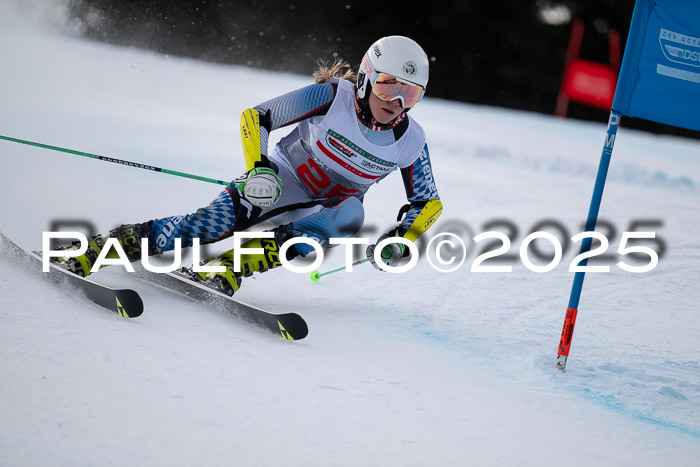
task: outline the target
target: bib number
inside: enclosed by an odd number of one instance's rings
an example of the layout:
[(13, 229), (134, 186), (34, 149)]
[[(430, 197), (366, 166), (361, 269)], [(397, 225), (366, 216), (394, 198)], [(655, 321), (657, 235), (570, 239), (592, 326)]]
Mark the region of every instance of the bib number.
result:
[(338, 183), (328, 190), (332, 182), (328, 176), (314, 160), (310, 158), (303, 164), (296, 168), (296, 172), (307, 187), (316, 195), (328, 198), (339, 196), (352, 196), (360, 190), (344, 187)]

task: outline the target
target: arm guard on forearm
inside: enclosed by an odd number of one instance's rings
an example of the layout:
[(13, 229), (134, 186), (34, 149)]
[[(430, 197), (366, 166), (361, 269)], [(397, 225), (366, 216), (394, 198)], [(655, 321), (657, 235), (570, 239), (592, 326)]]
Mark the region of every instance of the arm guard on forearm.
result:
[(333, 82), (321, 84), (316, 84), (282, 95), (251, 108), (245, 110), (241, 115), (240, 124), (245, 162), (247, 171), (252, 170), (258, 162), (265, 162), (265, 157), (269, 155), (268, 150), (268, 138), (271, 131), (294, 124), (306, 119), (326, 114), (334, 99), (337, 85)]
[(246, 165), (247, 172), (255, 168), (256, 162), (260, 162), (262, 159), (260, 144), (260, 117), (258, 111), (254, 109), (248, 108), (241, 114), (240, 121), (240, 125), (243, 148), (243, 152)]

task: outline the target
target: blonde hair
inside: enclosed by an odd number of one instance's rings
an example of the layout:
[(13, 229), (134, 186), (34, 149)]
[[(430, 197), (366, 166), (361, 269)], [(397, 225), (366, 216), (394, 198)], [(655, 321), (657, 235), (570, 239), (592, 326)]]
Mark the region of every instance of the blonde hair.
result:
[(319, 84), (328, 82), (332, 78), (338, 78), (350, 81), (355, 85), (357, 81), (357, 76), (348, 62), (341, 58), (335, 58), (331, 65), (327, 60), (318, 59), (317, 65), (318, 63), (318, 68), (313, 74), (316, 83)]

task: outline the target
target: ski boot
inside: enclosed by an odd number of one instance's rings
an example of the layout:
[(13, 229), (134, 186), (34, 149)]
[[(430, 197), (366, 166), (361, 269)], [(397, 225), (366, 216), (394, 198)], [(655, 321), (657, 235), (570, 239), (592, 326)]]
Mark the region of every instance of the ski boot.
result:
[[(264, 272), (282, 265), (279, 254), (281, 245), (287, 240), (293, 236), (290, 225), (285, 225), (272, 230), (275, 234), (275, 238), (268, 238), (252, 239), (240, 246), (244, 248), (263, 248), (263, 254), (240, 254), (240, 272), (234, 272), (233, 249), (225, 252), (218, 256), (205, 260), (201, 265), (214, 266), (225, 266), (226, 270), (222, 272), (197, 272), (193, 278), (212, 282), (219, 291), (231, 296), (240, 288), (242, 278), (251, 276), (255, 272)], [(293, 247), (287, 250), (287, 260), (294, 258), (298, 254)]]
[[(92, 266), (96, 261), (104, 245), (104, 240), (102, 236), (98, 234), (88, 241), (87, 251), (82, 255), (74, 257), (69, 256), (56, 258), (57, 262), (62, 263), (72, 272), (80, 276), (85, 277), (91, 273)], [(77, 250), (80, 246), (78, 242), (74, 242), (71, 247), (65, 249), (68, 250)]]
[[(133, 224), (123, 225), (110, 231), (109, 235), (105, 238), (98, 234), (88, 241), (88, 247), (86, 252), (82, 255), (71, 257), (58, 257), (57, 261), (63, 263), (75, 274), (85, 277), (94, 272), (92, 267), (105, 245), (105, 241), (109, 238), (116, 238), (126, 254), (129, 261), (133, 262), (141, 259), (141, 238), (148, 237), (148, 230), (150, 222), (140, 224)], [(111, 248), (106, 257), (112, 259), (118, 258), (117, 253)], [(149, 245), (149, 255), (157, 254), (151, 242)], [(79, 245), (76, 241), (68, 250), (73, 250), (78, 249)]]

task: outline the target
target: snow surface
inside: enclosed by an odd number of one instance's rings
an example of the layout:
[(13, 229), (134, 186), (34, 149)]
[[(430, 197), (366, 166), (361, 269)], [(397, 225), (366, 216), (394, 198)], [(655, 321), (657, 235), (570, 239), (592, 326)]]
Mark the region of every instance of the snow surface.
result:
[[(471, 273), (477, 247), (470, 239), (495, 219), (508, 219), (519, 228), (510, 252), (517, 254), (521, 240), (537, 221), (556, 218), (574, 236), (585, 219), (606, 128), (600, 125), (426, 98), (411, 114), (425, 126), (445, 214), (429, 234), (453, 230), (469, 244), (468, 261), (454, 273), (437, 273), (423, 260), (408, 274), (379, 273), (367, 265), (311, 283), (307, 275), (277, 270), (245, 280), (238, 297), (273, 311), (299, 311), (309, 323), (310, 337), (294, 344), (152, 285), (114, 266), (92, 277), (101, 283), (138, 289), (147, 309), (141, 318), (125, 320), (52, 285), (0, 247), (0, 465), (698, 465), (700, 457), (700, 320), (698, 316), (700, 257), (700, 143), (620, 129), (600, 214), (618, 229), (609, 249), (615, 253), (621, 233), (633, 219), (661, 220), (655, 230), (667, 249), (655, 271), (631, 274), (610, 263), (611, 273), (587, 274), (567, 373), (554, 369), (556, 351), (573, 276), (567, 269), (578, 248), (572, 246), (556, 270), (536, 274), (514, 259), (512, 273)], [(243, 109), (311, 82), (309, 77), (210, 64), (41, 33), (5, 15), (0, 28), (0, 134), (226, 180), (244, 171), (236, 120)], [(0, 141), (0, 230), (26, 248), (41, 249), (41, 235), (55, 221), (88, 219), (103, 233), (118, 224), (189, 212), (207, 203), (219, 193), (219, 186)], [(400, 176), (394, 175), (371, 190), (365, 201), (368, 237), (387, 229), (405, 200)], [(344, 263), (342, 251), (333, 251), (320, 270), (329, 270)], [(210, 247), (211, 253), (231, 248), (227, 242)]]

